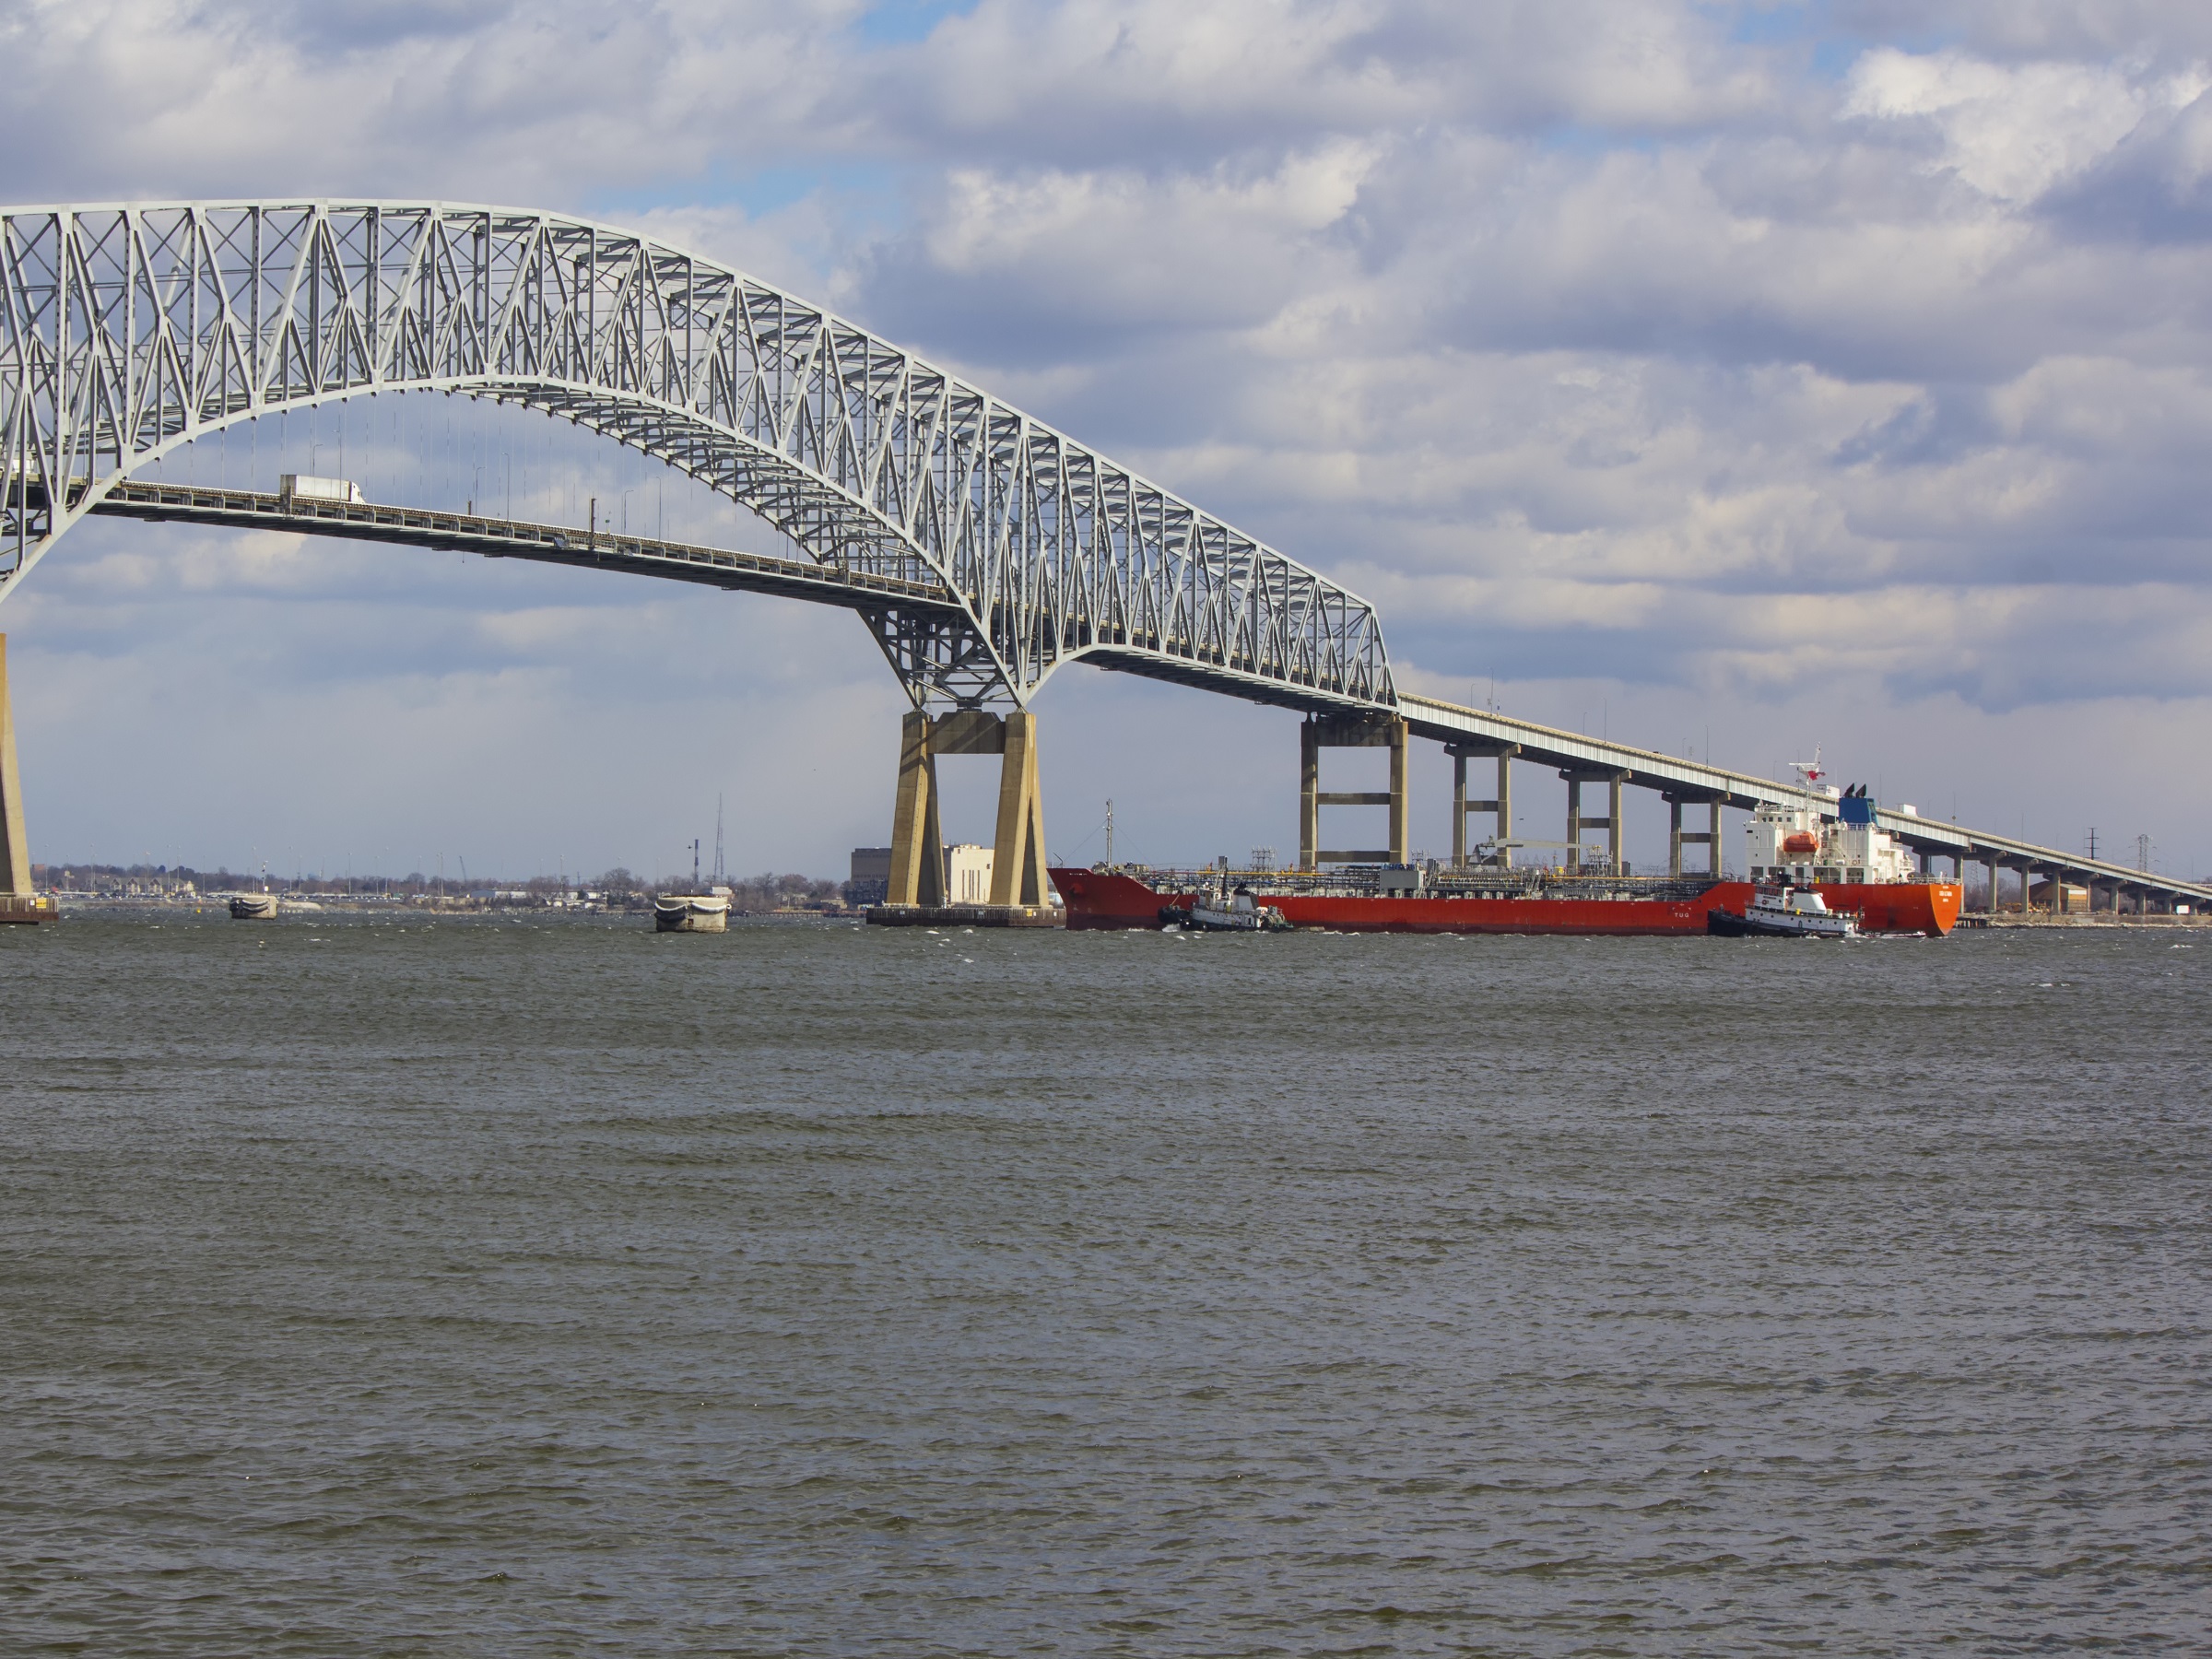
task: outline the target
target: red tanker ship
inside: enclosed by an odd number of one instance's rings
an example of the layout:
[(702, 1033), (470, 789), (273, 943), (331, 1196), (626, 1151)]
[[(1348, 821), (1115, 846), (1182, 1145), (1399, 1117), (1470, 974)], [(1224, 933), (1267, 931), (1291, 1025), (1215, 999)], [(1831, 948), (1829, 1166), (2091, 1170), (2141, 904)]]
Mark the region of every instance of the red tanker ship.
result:
[(1909, 854), (1875, 823), (1873, 802), (1863, 794), (1819, 790), (1817, 763), (1807, 772), (1803, 804), (1761, 806), (1747, 827), (1749, 880), (1566, 874), (1540, 867), (1355, 866), (1331, 871), (1153, 871), (1132, 868), (1054, 868), (1050, 875), (1065, 902), (1069, 928), (1156, 928), (1197, 906), (1247, 894), (1253, 905), (1276, 909), (1294, 926), (1352, 932), (1652, 935), (1708, 933), (1708, 912), (1719, 909), (1741, 917), (1760, 888), (1784, 885), (1820, 894), (1829, 910), (1853, 916), (1861, 932), (1946, 935), (1959, 920), (1963, 894), (1960, 885), (1924, 879), (1912, 872)]
[[(1321, 873), (1244, 872), (1230, 878), (1257, 904), (1277, 909), (1294, 926), (1358, 932), (1638, 935), (1708, 933), (1707, 912), (1719, 908), (1740, 916), (1758, 889), (1751, 882), (1571, 876), (1532, 870), (1533, 881), (1510, 885), (1455, 879), (1449, 871), (1388, 890), (1384, 882), (1424, 875), (1410, 865)], [(1222, 893), (1222, 877), (1215, 871), (1168, 872), (1054, 867), (1051, 875), (1065, 902), (1069, 928), (1155, 928), (1164, 925), (1163, 912), (1186, 911)], [(1831, 910), (1854, 914), (1863, 933), (1948, 933), (1959, 914), (1961, 891), (1954, 883), (1912, 882), (1889, 884), (1820, 883), (1813, 886)]]

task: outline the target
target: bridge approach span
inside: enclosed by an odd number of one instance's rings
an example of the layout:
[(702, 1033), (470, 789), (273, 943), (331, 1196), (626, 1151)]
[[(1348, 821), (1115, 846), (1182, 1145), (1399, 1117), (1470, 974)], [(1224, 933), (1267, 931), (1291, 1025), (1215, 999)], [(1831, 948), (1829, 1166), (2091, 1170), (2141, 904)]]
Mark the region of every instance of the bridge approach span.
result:
[(1385, 712), (1395, 701), (1389, 661), (1373, 608), (1347, 590), (1017, 408), (858, 326), (745, 274), (627, 230), (547, 212), (445, 204), (321, 200), (151, 204), (0, 209), (0, 604), (65, 530), (144, 465), (204, 434), (265, 415), (364, 394), (439, 391), (536, 407), (648, 453), (748, 507), (829, 570), (942, 590), (959, 607), (881, 607), (876, 636), (916, 706), (1024, 705), (1057, 665), (1078, 658), (1300, 707)]

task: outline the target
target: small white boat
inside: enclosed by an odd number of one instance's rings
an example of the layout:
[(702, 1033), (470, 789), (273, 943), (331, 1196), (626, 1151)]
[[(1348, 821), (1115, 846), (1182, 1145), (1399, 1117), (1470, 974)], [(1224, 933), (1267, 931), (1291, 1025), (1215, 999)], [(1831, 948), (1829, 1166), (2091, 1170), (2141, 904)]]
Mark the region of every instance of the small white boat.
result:
[(730, 901), (727, 896), (709, 894), (659, 896), (655, 900), (654, 917), (656, 932), (725, 932)]
[(275, 895), (265, 894), (241, 893), (230, 895), (228, 903), (229, 914), (233, 919), (247, 920), (273, 920), (278, 916), (278, 903)]
[(1786, 887), (1775, 891), (1757, 892), (1742, 914), (1716, 907), (1706, 913), (1710, 935), (1735, 937), (1786, 937), (1849, 939), (1859, 934), (1856, 919), (1850, 914), (1830, 911), (1820, 892)]

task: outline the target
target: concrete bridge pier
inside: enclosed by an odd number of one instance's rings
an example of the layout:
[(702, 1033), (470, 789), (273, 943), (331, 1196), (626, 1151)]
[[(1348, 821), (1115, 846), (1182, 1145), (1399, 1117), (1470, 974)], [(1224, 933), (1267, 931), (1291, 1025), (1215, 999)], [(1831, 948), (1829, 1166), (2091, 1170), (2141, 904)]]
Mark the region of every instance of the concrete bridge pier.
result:
[[(1410, 857), (1407, 794), (1408, 723), (1404, 718), (1337, 719), (1310, 716), (1300, 726), (1300, 838), (1299, 868), (1312, 871), (1324, 863), (1407, 863)], [(1328, 747), (1383, 747), (1390, 751), (1388, 791), (1324, 792), (1320, 789), (1320, 750)], [(1330, 850), (1320, 846), (1319, 808), (1325, 806), (1381, 806), (1388, 808), (1388, 848)]]
[[(1706, 849), (1706, 874), (1718, 880), (1722, 871), (1721, 801), (1714, 797), (1666, 794), (1670, 814), (1669, 876), (1679, 878), (1683, 874), (1683, 850), (1686, 845), (1703, 845)], [(1685, 831), (1683, 828), (1683, 806), (1701, 803), (1709, 806), (1709, 828), (1703, 831)]]
[(35, 923), (52, 919), (55, 912), (52, 900), (41, 900), (34, 894), (25, 830), (21, 791), (6, 657), (6, 636), (0, 634), (0, 923)]
[(919, 709), (904, 715), (887, 900), (888, 905), (938, 907), (945, 902), (945, 870), (935, 757), (930, 741), (934, 721)]
[(960, 906), (963, 920), (1021, 924), (1051, 920), (1035, 716), (1026, 711), (1002, 715), (981, 710), (960, 710), (935, 719), (924, 711), (910, 712), (903, 720), (886, 910), (911, 912), (895, 916), (872, 912), (871, 920), (931, 921), (948, 908), (936, 767), (938, 756), (996, 755), (1002, 759), (988, 915), (974, 915), (975, 906)]
[[(1465, 823), (1469, 813), (1493, 813), (1495, 825), (1493, 865), (1497, 867), (1512, 867), (1512, 817), (1511, 759), (1521, 752), (1521, 746), (1499, 744), (1456, 744), (1445, 746), (1453, 759), (1454, 794), (1453, 826), (1452, 864), (1456, 869), (1468, 865)], [(1466, 794), (1467, 759), (1495, 757), (1497, 764), (1496, 794), (1491, 800), (1470, 800)]]
[(0, 894), (10, 896), (27, 895), (31, 890), (19, 777), (6, 659), (6, 635), (0, 635)]
[[(1570, 874), (1582, 874), (1582, 833), (1587, 830), (1604, 828), (1607, 832), (1605, 874), (1620, 875), (1624, 787), (1631, 775), (1626, 771), (1562, 770), (1559, 775), (1568, 783), (1567, 868)], [(1582, 786), (1586, 782), (1600, 782), (1609, 785), (1607, 816), (1602, 819), (1583, 816), (1582, 809)]]

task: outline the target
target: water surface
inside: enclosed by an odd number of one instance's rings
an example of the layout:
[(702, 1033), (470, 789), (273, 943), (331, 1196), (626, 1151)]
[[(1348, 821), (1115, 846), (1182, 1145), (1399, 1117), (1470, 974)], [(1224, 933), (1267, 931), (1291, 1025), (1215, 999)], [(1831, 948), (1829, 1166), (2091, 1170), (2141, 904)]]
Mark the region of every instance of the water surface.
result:
[(1228, 938), (762, 926), (658, 937), (639, 924), (196, 919), (171, 915), (0, 933), (0, 1649), (29, 1653), (1446, 1654), (2199, 1652), (2212, 1600), (2206, 948), (2179, 931), (2016, 932), (1845, 947), (1695, 940)]

